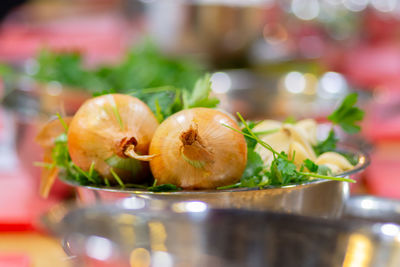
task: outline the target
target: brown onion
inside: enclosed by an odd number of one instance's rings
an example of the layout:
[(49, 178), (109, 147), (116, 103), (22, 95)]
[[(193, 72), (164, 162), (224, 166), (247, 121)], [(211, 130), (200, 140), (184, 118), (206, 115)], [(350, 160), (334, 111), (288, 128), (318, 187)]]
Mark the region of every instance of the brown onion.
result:
[(115, 94), (109, 94), (87, 100), (79, 109), (73, 118), (68, 131), (68, 149), (73, 163), (85, 171), (89, 170), (92, 164), (94, 164), (94, 169), (103, 177), (113, 181), (116, 173), (124, 182), (140, 182), (149, 175), (147, 163), (142, 160), (150, 160), (152, 156), (147, 156), (150, 142), (158, 124), (157, 120), (147, 105), (138, 99), (129, 95)]
[(224, 124), (239, 130), (238, 125), (229, 115), (217, 110), (206, 108), (194, 108), (181, 111), (173, 115), (164, 121), (157, 129), (152, 140), (149, 153), (156, 156), (150, 161), (150, 166), (152, 173), (158, 184), (174, 184), (185, 189), (212, 189), (221, 186), (232, 184), (240, 180), (246, 165), (247, 159), (247, 146), (243, 135), (227, 128)]
[[(64, 133), (66, 129), (64, 127), (69, 125), (72, 119), (71, 117), (65, 117), (61, 119), (67, 125), (63, 125), (60, 119), (56, 118), (49, 121), (42, 127), (35, 139), (35, 140), (44, 150), (43, 159), (43, 163), (46, 163), (50, 165), (53, 163), (52, 155), (52, 151), (57, 137)], [(58, 169), (55, 165), (48, 168), (42, 168), (41, 175), (41, 181), (40, 185), (39, 192), (42, 197), (47, 197), (56, 178), (58, 174)]]

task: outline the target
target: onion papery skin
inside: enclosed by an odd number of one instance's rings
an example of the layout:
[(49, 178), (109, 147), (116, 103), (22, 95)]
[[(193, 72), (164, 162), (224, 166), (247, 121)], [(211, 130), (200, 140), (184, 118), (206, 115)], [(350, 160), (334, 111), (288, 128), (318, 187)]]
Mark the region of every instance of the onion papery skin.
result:
[(68, 149), (73, 163), (85, 171), (89, 170), (92, 163), (94, 163), (94, 169), (102, 176), (115, 184), (115, 180), (111, 172), (111, 167), (123, 182), (140, 182), (149, 176), (149, 170), (148, 163), (129, 158), (122, 153), (123, 145), (126, 140), (133, 140), (131, 143), (135, 144), (135, 153), (142, 155), (146, 155), (152, 138), (155, 131), (158, 126), (158, 121), (147, 105), (138, 99), (129, 95), (117, 94), (109, 94), (87, 100), (79, 109), (73, 118), (68, 131)]
[[(65, 126), (69, 126), (70, 122), (72, 121), (72, 117), (65, 117), (61, 119), (66, 125), (64, 126), (58, 117), (51, 120), (47, 122), (42, 128), (34, 140), (44, 149), (43, 158), (43, 163), (53, 164), (52, 153), (56, 139), (62, 134), (65, 133)], [(42, 197), (47, 198), (57, 176), (59, 171), (57, 167), (55, 166), (49, 168), (42, 168), (41, 173), (41, 181), (40, 185), (39, 192)]]
[(173, 184), (184, 189), (214, 189), (217, 187), (232, 184), (240, 180), (246, 165), (247, 159), (247, 146), (243, 135), (223, 125), (226, 125), (239, 130), (239, 126), (229, 115), (217, 110), (206, 108), (194, 108), (181, 111), (173, 115), (164, 121), (157, 129), (152, 140), (149, 153), (158, 155), (150, 161), (150, 166), (152, 173), (158, 184)]

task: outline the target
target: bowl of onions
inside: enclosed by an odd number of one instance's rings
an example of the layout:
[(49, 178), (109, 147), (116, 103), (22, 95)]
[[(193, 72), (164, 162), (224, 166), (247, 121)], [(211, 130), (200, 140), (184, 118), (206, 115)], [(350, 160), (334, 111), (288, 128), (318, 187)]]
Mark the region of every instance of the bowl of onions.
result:
[[(202, 201), (213, 207), (264, 210), (324, 217), (332, 217), (340, 215), (345, 200), (349, 193), (349, 182), (355, 182), (355, 178), (369, 163), (367, 155), (358, 150), (336, 147), (336, 138), (333, 128), (325, 140), (316, 140), (317, 123), (310, 119), (289, 123), (267, 120), (257, 123), (245, 121), (239, 113), (240, 123), (230, 113), (209, 107), (211, 103), (193, 93), (192, 97), (183, 97), (180, 110), (160, 121), (148, 106), (136, 97), (120, 94), (107, 94), (87, 100), (72, 118), (59, 118), (50, 122), (38, 136), (37, 140), (46, 150), (45, 160), (41, 164), (44, 168), (42, 195), (47, 195), (57, 175), (65, 182), (76, 187), (79, 199), (85, 203), (103, 201), (112, 201), (133, 195), (150, 200), (175, 201)], [(349, 95), (329, 119), (334, 123), (355, 132), (359, 128), (355, 123), (362, 118), (362, 111), (354, 106), (357, 95)], [(357, 114), (353, 120), (348, 118), (348, 109)], [(342, 116), (347, 118), (344, 125)]]

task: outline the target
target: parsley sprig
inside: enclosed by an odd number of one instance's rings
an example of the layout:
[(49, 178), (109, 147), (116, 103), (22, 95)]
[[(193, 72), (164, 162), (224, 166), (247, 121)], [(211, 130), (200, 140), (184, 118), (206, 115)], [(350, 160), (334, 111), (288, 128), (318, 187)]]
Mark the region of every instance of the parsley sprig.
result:
[(347, 95), (341, 104), (333, 113), (328, 116), (328, 118), (333, 124), (338, 125), (346, 132), (350, 134), (354, 134), (359, 132), (361, 128), (357, 123), (363, 120), (365, 112), (355, 106), (357, 102), (358, 95), (356, 93), (352, 93)]
[(329, 133), (326, 139), (320, 142), (313, 148), (317, 155), (319, 155), (325, 152), (330, 151), (335, 151), (338, 139), (334, 130), (333, 126), (337, 125), (341, 127), (343, 131), (349, 134), (354, 134), (359, 132), (361, 128), (358, 123), (364, 118), (365, 112), (359, 108), (355, 106), (357, 102), (358, 96), (356, 93), (352, 93), (347, 95), (337, 109), (330, 114), (327, 118), (332, 122), (332, 128)]
[(203, 107), (214, 108), (219, 104), (219, 100), (216, 98), (211, 96), (211, 83), (209, 74), (206, 74), (197, 80), (192, 90), (188, 90), (184, 88), (180, 88), (172, 86), (166, 86), (155, 88), (150, 88), (132, 91), (130, 94), (144, 101), (155, 114), (159, 122), (161, 122), (171, 115), (181, 110), (196, 107)]

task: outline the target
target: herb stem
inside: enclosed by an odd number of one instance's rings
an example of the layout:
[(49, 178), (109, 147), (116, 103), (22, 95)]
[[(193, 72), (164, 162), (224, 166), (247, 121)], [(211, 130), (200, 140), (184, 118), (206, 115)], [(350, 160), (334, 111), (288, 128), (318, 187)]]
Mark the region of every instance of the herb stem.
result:
[(93, 161), (90, 166), (88, 175), (91, 179), (93, 174), (94, 168), (95, 163)]
[(148, 189), (148, 186), (138, 184), (134, 184), (130, 183), (129, 184), (125, 184), (126, 187), (133, 188)]
[(113, 169), (114, 168), (110, 168), (110, 171), (112, 175), (114, 178), (122, 188), (125, 188), (125, 184), (123, 183), (121, 179), (118, 175)]
[(50, 169), (56, 166), (55, 165), (54, 163), (40, 162), (34, 162), (33, 165), (37, 167), (41, 167), (45, 168)]
[(238, 111), (237, 114), (237, 115), (243, 124), (250, 134), (252, 136), (248, 136), (258, 142), (261, 145), (265, 148), (272, 152), (273, 154), (278, 156), (284, 159), (286, 159), (288, 158), (284, 156), (279, 153), (275, 150), (268, 144), (263, 141), (256, 135), (254, 133), (250, 128), (249, 126), (242, 116)]
[(305, 176), (319, 178), (323, 179), (334, 180), (348, 182), (355, 183), (356, 181), (352, 179), (349, 178), (337, 177), (328, 176), (314, 173), (298, 172), (300, 174)]
[(252, 132), (256, 135), (266, 135), (278, 132), (280, 130), (277, 128), (273, 129), (264, 131), (260, 131), (258, 132), (254, 131)]
[(60, 121), (60, 122), (62, 125), (66, 133), (68, 131), (68, 127), (66, 123), (60, 114), (60, 113), (57, 112), (56, 115)]
[(91, 182), (94, 184), (96, 184), (96, 181), (93, 180), (91, 176), (90, 176), (78, 166), (76, 164), (72, 163), (72, 166), (80, 173), (84, 176)]
[(238, 188), (240, 185), (240, 183), (238, 183), (234, 184), (225, 186), (217, 187), (217, 190), (221, 190), (228, 189)]

